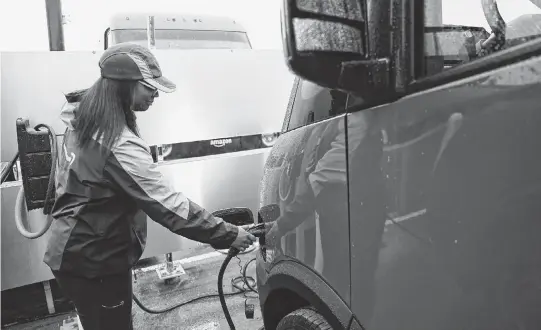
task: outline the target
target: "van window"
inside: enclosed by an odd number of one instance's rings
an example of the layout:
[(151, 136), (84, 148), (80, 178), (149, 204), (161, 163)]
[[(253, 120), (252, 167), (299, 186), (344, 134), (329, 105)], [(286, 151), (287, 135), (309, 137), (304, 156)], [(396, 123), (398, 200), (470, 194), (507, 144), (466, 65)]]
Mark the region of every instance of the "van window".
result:
[(341, 114), (345, 112), (347, 97), (347, 93), (322, 87), (314, 83), (304, 80), (300, 80), (297, 90), (288, 127), (288, 131)]
[[(439, 73), (455, 66), (481, 58), (489, 54), (514, 47), (532, 40), (541, 38), (541, 13), (540, 2), (535, 0), (496, 0), (497, 7), (483, 6), (481, 0), (424, 0), (424, 14), (425, 18), (424, 31), (424, 69), (423, 76), (428, 76)], [(487, 18), (484, 13), (492, 13)]]

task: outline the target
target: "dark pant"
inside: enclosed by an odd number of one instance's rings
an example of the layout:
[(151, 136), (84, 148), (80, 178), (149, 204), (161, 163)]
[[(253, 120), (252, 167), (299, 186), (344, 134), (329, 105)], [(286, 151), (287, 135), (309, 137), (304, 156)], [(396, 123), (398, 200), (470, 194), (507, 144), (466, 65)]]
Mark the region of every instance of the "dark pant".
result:
[(75, 276), (70, 274), (54, 272), (53, 273), (63, 293), (74, 303), (82, 325), (85, 330), (104, 330), (108, 329), (127, 330), (133, 329), (131, 312), (132, 308), (132, 283), (131, 270), (120, 274), (94, 279), (89, 279)]

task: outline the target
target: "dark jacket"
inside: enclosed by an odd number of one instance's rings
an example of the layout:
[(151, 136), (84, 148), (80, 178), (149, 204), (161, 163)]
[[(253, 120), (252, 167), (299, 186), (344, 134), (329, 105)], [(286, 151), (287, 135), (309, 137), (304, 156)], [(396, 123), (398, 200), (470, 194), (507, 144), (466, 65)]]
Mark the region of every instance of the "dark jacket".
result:
[(52, 212), (54, 219), (44, 261), (54, 271), (62, 271), (90, 278), (118, 273), (133, 266), (141, 256), (145, 247), (147, 231), (146, 224), (146, 217), (135, 216), (140, 210), (144, 211), (150, 218), (175, 233), (190, 239), (209, 244), (218, 249), (228, 248), (236, 238), (238, 231), (237, 227), (216, 218), (175, 189), (162, 175), (153, 161), (148, 145), (127, 128), (111, 150), (106, 149), (100, 142), (94, 139), (88, 148), (83, 152), (78, 148), (73, 128), (73, 121), (77, 103), (68, 103), (63, 109), (61, 117), (64, 123), (68, 126), (59, 155), (60, 162), (56, 179), (56, 199)]

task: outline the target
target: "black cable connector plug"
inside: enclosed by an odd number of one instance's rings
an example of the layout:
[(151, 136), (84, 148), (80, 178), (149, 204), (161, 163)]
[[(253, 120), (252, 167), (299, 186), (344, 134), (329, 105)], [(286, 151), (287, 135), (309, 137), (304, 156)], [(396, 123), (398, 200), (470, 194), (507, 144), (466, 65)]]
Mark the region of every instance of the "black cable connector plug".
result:
[(259, 223), (248, 228), (247, 231), (253, 235), (259, 238), (265, 235), (267, 231), (268, 224), (263, 223)]
[(245, 317), (248, 319), (252, 319), (254, 318), (254, 314), (255, 308), (254, 304), (248, 304), (246, 300), (245, 302)]

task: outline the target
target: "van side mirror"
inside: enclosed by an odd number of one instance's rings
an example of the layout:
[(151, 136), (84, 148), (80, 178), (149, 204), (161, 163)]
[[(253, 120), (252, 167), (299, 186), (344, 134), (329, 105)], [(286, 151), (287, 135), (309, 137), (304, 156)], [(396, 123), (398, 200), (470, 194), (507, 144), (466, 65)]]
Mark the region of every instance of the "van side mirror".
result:
[(282, 34), (287, 65), (297, 75), (324, 87), (355, 93), (368, 97), (376, 92), (389, 87), (390, 63), (388, 59), (374, 59), (369, 56), (368, 39), (367, 0), (283, 0), (282, 15)]
[(239, 207), (230, 208), (218, 210), (212, 213), (215, 217), (222, 218), (226, 222), (234, 225), (239, 226), (254, 224), (254, 217), (252, 212), (249, 208)]

